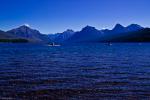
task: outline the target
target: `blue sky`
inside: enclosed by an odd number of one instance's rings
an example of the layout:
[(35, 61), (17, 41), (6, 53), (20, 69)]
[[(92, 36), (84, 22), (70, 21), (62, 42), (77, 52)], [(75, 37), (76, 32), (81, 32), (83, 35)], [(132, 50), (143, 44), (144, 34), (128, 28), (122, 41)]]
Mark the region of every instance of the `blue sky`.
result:
[(1, 1), (0, 6), (0, 29), (3, 30), (9, 30), (9, 29), (17, 27), (23, 24), (28, 24), (32, 27), (41, 31), (41, 32), (46, 34), (51, 33), (62, 32), (66, 30), (67, 29), (72, 29), (76, 31), (81, 30), (84, 26), (89, 25), (93, 26), (99, 29), (106, 28), (112, 29), (111, 28), (117, 23), (119, 23), (126, 26), (127, 25), (132, 23), (136, 23), (141, 25), (144, 26), (150, 26), (150, 12), (149, 14), (150, 6), (150, 0), (0, 0)]

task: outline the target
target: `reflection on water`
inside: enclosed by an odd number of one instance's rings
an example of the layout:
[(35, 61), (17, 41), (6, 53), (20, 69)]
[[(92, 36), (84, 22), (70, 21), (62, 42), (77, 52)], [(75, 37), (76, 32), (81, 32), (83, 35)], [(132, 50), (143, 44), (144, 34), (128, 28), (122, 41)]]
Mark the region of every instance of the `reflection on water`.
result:
[(21, 44), (0, 44), (0, 98), (3, 99), (49, 99), (80, 100), (91, 100), (122, 99), (132, 100), (141, 99), (150, 99), (150, 44), (146, 43), (141, 45), (136, 44), (118, 44), (120, 43), (110, 46), (103, 44), (80, 44), (66, 45), (59, 47), (50, 47), (41, 45)]

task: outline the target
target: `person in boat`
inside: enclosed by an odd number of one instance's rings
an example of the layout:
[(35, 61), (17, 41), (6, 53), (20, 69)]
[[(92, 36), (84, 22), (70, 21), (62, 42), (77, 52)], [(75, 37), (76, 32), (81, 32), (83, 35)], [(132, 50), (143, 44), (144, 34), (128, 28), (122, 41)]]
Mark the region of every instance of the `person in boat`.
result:
[(53, 41), (52, 46), (55, 46), (55, 43)]
[(50, 44), (48, 45), (55, 46), (55, 43), (53, 42), (52, 43), (48, 43)]

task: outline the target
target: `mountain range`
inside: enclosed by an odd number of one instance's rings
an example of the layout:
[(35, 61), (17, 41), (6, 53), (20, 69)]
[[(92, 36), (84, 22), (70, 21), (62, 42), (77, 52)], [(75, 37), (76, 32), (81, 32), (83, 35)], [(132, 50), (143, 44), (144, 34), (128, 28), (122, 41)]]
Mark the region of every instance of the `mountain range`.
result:
[[(49, 35), (52, 39), (53, 37), (53, 42), (57, 42), (59, 41), (60, 43), (60, 40), (66, 43), (70, 43), (75, 42), (75, 43), (88, 42), (118, 42), (116, 41), (120, 42), (122, 38), (123, 39), (122, 42), (129, 42), (131, 41), (132, 43), (133, 39), (132, 41), (128, 39), (129, 40), (124, 40), (131, 36), (132, 38), (133, 33), (135, 34), (142, 30), (143, 30), (144, 32), (145, 28), (137, 24), (132, 24), (126, 27), (125, 27), (120, 24), (116, 24), (114, 28), (111, 30), (107, 29), (103, 30), (99, 30), (94, 27), (90, 26), (88, 26), (84, 27), (81, 31), (75, 32), (72, 34), (68, 35), (68, 37), (66, 38), (57, 38), (64, 35), (65, 33), (65, 32), (57, 34)], [(150, 42), (150, 39), (149, 40)]]
[(75, 33), (73, 30), (69, 29), (61, 33), (51, 34), (48, 35), (50, 40), (54, 42), (56, 42), (60, 43), (64, 42), (73, 36)]
[(21, 38), (26, 39), (30, 42), (35, 43), (48, 43), (50, 41), (47, 35), (45, 35), (39, 32), (38, 30), (32, 29), (28, 26), (24, 25), (22, 26), (21, 26), (17, 28), (10, 30), (5, 33), (7, 33), (16, 37), (17, 38)]
[(126, 27), (125, 27), (120, 24), (116, 24), (114, 28), (111, 30), (107, 29), (99, 30), (94, 27), (90, 26), (88, 26), (84, 27), (81, 31), (76, 32), (70, 29), (67, 30), (61, 33), (49, 34), (48, 35), (40, 33), (39, 31), (30, 27), (26, 25), (23, 25), (19, 27), (5, 32), (5, 31), (0, 30), (0, 40), (5, 39), (13, 40), (14, 39), (22, 39), (26, 40), (31, 43), (49, 43), (53, 42), (62, 43), (83, 42), (150, 42), (150, 28), (145, 28), (137, 24), (132, 24)]

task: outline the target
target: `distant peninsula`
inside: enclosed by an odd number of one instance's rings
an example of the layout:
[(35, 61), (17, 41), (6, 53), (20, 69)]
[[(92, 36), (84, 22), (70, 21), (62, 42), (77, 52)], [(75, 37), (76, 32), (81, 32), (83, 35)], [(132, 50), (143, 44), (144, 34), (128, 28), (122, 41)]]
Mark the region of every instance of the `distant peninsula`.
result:
[(0, 39), (0, 43), (28, 43), (29, 41), (25, 39)]

